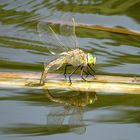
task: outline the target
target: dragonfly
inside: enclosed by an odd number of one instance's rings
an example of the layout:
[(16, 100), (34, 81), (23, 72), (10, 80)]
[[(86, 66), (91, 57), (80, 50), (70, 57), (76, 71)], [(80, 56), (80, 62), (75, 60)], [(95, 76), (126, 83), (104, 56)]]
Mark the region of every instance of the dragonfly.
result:
[(84, 52), (79, 46), (79, 43), (75, 33), (75, 28), (77, 23), (76, 23), (74, 18), (72, 17), (67, 17), (69, 16), (65, 17), (66, 18), (62, 17), (60, 21), (62, 22), (58, 22), (58, 20), (54, 19), (52, 20), (42, 21), (38, 23), (37, 30), (38, 30), (41, 41), (46, 45), (52, 57), (53, 55), (54, 57), (55, 58), (51, 60), (47, 60), (44, 64), (44, 71), (43, 71), (41, 76), (40, 83), (41, 85), (45, 84), (45, 79), (46, 81), (47, 75), (49, 70), (57, 70), (65, 64), (65, 68), (64, 75), (66, 80), (67, 76), (67, 68), (68, 66), (72, 66), (75, 68), (74, 69), (69, 75), (69, 80), (70, 86), (72, 83), (71, 78), (74, 73), (79, 69), (80, 69), (81, 73), (80, 72), (81, 77), (85, 82), (86, 80), (83, 75), (83, 73), (85, 73), (87, 78), (88, 75), (93, 75), (91, 76), (95, 77), (95, 72), (93, 68), (92, 69), (92, 65), (95, 65), (96, 61), (96, 57), (93, 54)]

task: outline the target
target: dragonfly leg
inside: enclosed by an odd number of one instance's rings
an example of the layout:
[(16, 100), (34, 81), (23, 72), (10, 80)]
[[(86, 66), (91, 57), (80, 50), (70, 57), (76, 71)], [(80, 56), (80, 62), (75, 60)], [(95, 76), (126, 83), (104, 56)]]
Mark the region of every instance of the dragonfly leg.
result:
[(81, 70), (81, 78), (85, 81), (87, 80), (83, 77), (84, 67), (82, 65)]
[(65, 65), (65, 69), (64, 74), (66, 80), (66, 73), (68, 65), (69, 66), (73, 66), (71, 65), (67, 64)]
[(89, 75), (91, 74), (86, 71), (84, 69), (83, 72), (87, 75), (85, 76), (87, 79), (88, 75)]
[(90, 68), (90, 70), (92, 70), (95, 74), (95, 72), (89, 64), (87, 68), (88, 73), (94, 77), (95, 79), (95, 75), (90, 72), (88, 68)]
[(92, 67), (88, 64), (88, 66), (94, 73), (95, 75), (95, 72)]
[(87, 66), (87, 73), (90, 75), (94, 76), (89, 70)]
[(78, 66), (69, 76), (69, 78), (70, 86), (72, 84), (71, 80), (71, 76), (82, 66)]

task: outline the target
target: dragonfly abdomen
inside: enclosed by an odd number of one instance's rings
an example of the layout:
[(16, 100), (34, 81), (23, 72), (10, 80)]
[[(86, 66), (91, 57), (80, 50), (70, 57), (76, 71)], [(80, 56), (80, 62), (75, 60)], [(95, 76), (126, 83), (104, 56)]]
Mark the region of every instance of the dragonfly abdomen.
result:
[(56, 70), (60, 68), (65, 62), (65, 59), (62, 55), (61, 57), (56, 59), (52, 61), (47, 65), (44, 66), (44, 70), (41, 76), (40, 84), (44, 84), (45, 82), (46, 77), (47, 79), (47, 74), (50, 69), (52, 70)]

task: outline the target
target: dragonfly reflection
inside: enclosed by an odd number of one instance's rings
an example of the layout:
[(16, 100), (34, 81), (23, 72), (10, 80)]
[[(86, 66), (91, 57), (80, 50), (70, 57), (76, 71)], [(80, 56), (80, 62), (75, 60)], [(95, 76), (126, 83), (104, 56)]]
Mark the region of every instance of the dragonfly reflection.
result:
[(48, 125), (57, 126), (63, 126), (61, 125), (65, 124), (66, 117), (68, 116), (68, 122), (67, 122), (72, 132), (76, 133), (77, 134), (83, 134), (86, 130), (86, 125), (84, 123), (83, 119), (83, 115), (84, 107), (85, 107), (90, 104), (93, 104), (97, 99), (97, 97), (95, 93), (83, 92), (79, 92), (78, 95), (65, 96), (61, 97), (55, 97), (51, 94), (49, 90), (48, 91), (46, 94), (47, 98), (48, 98), (52, 101), (59, 104), (57, 107), (53, 107), (49, 113), (47, 117), (47, 123)]

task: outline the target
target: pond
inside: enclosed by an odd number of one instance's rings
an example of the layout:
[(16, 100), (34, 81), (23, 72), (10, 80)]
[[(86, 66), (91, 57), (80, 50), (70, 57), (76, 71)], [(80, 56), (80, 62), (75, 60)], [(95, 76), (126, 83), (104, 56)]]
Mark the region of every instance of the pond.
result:
[[(16, 88), (3, 88), (0, 89), (0, 139), (10, 140), (29, 139), (41, 140), (46, 139), (56, 140), (59, 139), (72, 139), (83, 140), (87, 139), (106, 140), (127, 140), (138, 139), (140, 136), (140, 95), (136, 94), (111, 94), (83, 91), (52, 90)], [(0, 0), (0, 72), (42, 72), (43, 68), (43, 62), (50, 57), (49, 52), (45, 45), (40, 41), (39, 34), (37, 31), (37, 25), (40, 21), (44, 20), (59, 18), (66, 14), (74, 16), (76, 21), (85, 25), (90, 24), (113, 28), (118, 27), (122, 29), (127, 29), (135, 31), (135, 32), (140, 30), (140, 17), (139, 10), (140, 4), (139, 0), (117, 0), (113, 1), (109, 0), (58, 0), (23, 0)], [(140, 36), (136, 35), (99, 30), (93, 30), (86, 28), (76, 28), (76, 34), (81, 48), (85, 51), (95, 55), (97, 59), (97, 62), (94, 68), (97, 75), (111, 75), (139, 77), (140, 75)], [(64, 66), (55, 72), (56, 73), (63, 73), (64, 69)]]

